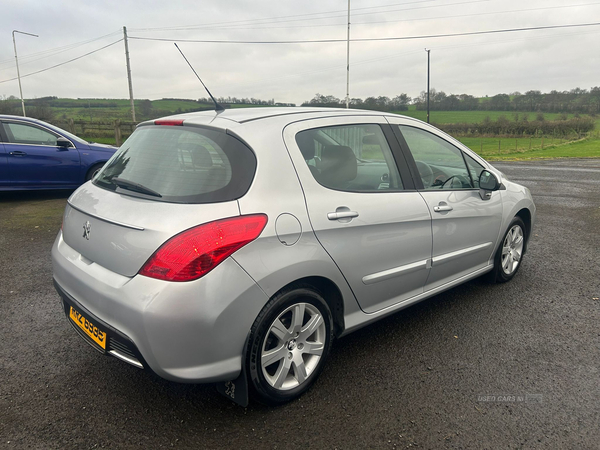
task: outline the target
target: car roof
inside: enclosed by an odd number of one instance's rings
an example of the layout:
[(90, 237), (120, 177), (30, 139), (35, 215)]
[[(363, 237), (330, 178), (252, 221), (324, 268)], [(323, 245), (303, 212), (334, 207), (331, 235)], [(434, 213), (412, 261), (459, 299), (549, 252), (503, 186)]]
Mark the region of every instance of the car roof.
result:
[(236, 124), (243, 124), (248, 122), (273, 118), (280, 118), (289, 117), (290, 122), (297, 120), (298, 116), (314, 118), (325, 117), (333, 115), (355, 115), (359, 113), (362, 115), (368, 115), (381, 116), (386, 114), (378, 111), (336, 108), (310, 107), (250, 107), (246, 108), (229, 108), (219, 112), (212, 110), (180, 114), (172, 116), (168, 116), (169, 119), (174, 118), (184, 119), (186, 124), (209, 124), (217, 122), (221, 122), (221, 126), (226, 125), (222, 121), (229, 122), (230, 126)]
[[(241, 123), (274, 117), (301, 114), (309, 114), (318, 117), (327, 116), (333, 114), (337, 115), (349, 113), (355, 113), (361, 110), (336, 108), (310, 107), (252, 107), (250, 108), (239, 108), (227, 109), (220, 113), (219, 117), (225, 119)], [(381, 112), (375, 111), (361, 111), (361, 112), (373, 114), (381, 116)]]
[(6, 119), (7, 120), (16, 120), (27, 121), (36, 123), (45, 124), (46, 123), (42, 121), (34, 118), (12, 115), (0, 114), (0, 120)]

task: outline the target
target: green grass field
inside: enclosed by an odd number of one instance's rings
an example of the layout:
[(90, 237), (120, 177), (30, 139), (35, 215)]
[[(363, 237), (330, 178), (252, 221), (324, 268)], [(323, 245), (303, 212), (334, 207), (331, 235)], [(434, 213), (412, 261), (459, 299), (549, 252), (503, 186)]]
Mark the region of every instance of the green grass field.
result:
[(531, 140), (531, 149), (529, 139), (497, 138), (470, 138), (458, 138), (458, 140), (486, 159), (491, 161), (496, 160), (518, 160), (573, 157), (579, 158), (594, 157), (600, 157), (600, 139), (595, 138), (591, 138), (574, 141), (569, 141), (553, 140), (550, 138), (544, 138), (544, 148), (542, 148), (542, 138), (535, 138)]
[[(55, 120), (82, 120), (94, 122), (111, 121), (118, 119), (122, 121), (131, 121), (130, 102), (126, 99), (72, 99), (61, 98), (48, 101)], [(145, 114), (142, 105), (143, 100), (135, 100), (136, 116), (137, 121), (152, 119), (162, 116), (213, 108), (212, 104), (199, 103), (193, 100), (177, 99), (152, 100), (150, 112)], [(260, 105), (232, 104), (230, 108), (243, 108)], [(35, 108), (34, 104), (26, 104), (27, 108)]]
[[(131, 121), (130, 104), (128, 100), (118, 99), (59, 99), (55, 102), (60, 102), (60, 106), (52, 106), (52, 102), (50, 107), (56, 119), (63, 120), (67, 119), (93, 121), (112, 121), (118, 119), (125, 121)], [(145, 120), (159, 116), (210, 108), (212, 105), (204, 104), (200, 104), (192, 100), (179, 100), (164, 99), (160, 100), (151, 101), (152, 108), (149, 114), (144, 115), (140, 100), (135, 101), (137, 120)]]

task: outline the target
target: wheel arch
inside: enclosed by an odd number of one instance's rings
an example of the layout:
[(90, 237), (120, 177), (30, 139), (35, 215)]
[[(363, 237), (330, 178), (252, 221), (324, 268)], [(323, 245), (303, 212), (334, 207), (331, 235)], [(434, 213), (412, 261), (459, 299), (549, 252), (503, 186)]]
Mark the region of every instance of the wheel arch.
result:
[(89, 175), (93, 172), (96, 168), (104, 166), (104, 163), (105, 165), (107, 161), (95, 161), (93, 164), (89, 165), (84, 175), (84, 180), (87, 180)]
[(531, 235), (532, 227), (532, 216), (530, 210), (527, 208), (523, 208), (517, 212), (515, 216), (520, 217), (523, 221), (525, 225), (526, 229), (526, 237), (524, 245), (524, 249), (523, 253), (526, 253), (529, 240)]
[(278, 291), (291, 289), (297, 286), (307, 287), (307, 285), (316, 289), (323, 297), (330, 309), (334, 325), (334, 333), (336, 337), (340, 336), (345, 329), (344, 312), (344, 302), (342, 294), (338, 286), (333, 281), (328, 278), (320, 276), (308, 276), (291, 282), (284, 286)]

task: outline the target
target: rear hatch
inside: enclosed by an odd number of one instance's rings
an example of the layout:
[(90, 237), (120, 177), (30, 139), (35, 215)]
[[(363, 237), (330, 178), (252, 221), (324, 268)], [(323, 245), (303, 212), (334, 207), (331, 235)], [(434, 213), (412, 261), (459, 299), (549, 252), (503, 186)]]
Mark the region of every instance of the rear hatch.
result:
[(215, 220), (239, 215), (237, 200), (247, 192), (255, 173), (256, 159), (252, 151), (240, 141), (220, 130), (194, 126), (183, 126), (179, 120), (175, 126), (155, 125), (140, 126), (113, 156), (94, 180), (78, 189), (69, 200), (63, 222), (63, 237), (66, 243), (77, 251), (85, 262), (96, 263), (112, 271), (128, 277), (134, 276), (154, 252), (167, 240), (186, 229)]

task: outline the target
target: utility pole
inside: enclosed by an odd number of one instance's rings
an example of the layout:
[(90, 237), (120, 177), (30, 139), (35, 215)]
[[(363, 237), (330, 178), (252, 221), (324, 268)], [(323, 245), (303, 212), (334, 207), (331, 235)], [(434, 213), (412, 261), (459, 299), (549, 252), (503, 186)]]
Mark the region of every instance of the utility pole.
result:
[(12, 30), (12, 34), (14, 49), (16, 64), (18, 79), (20, 94), (22, 107), (23, 117), (26, 117), (25, 108), (22, 90), (21, 81), (18, 62), (16, 42), (15, 37), (15, 33), (18, 33), (36, 37), (40, 37), (37, 35), (16, 30)]
[(127, 71), (128, 81), (129, 93), (131, 109), (132, 118), (133, 122), (136, 122), (135, 110), (134, 103), (131, 72), (128, 44), (127, 31), (125, 26), (123, 26), (124, 40), (126, 60)]
[(427, 123), (430, 123), (430, 50), (426, 49), (425, 50), (427, 53)]
[(348, 0), (348, 10), (347, 33), (347, 82), (346, 103), (346, 107), (348, 110), (350, 101), (349, 92), (349, 68), (350, 46), (350, 0)]

